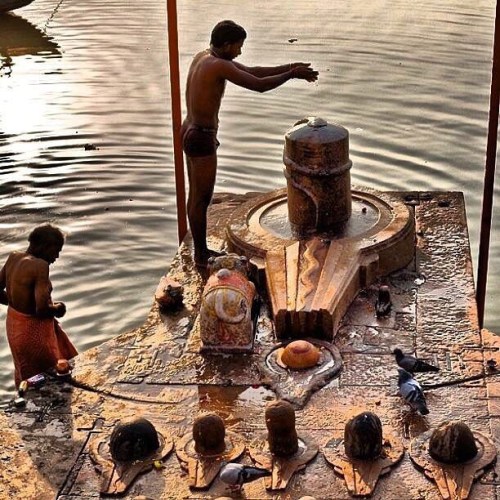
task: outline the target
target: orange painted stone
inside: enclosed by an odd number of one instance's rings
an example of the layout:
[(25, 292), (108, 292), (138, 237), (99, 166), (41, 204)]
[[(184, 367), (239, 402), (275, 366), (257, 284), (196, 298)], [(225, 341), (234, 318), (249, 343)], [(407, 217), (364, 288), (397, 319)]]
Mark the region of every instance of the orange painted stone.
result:
[(284, 348), (280, 358), (283, 364), (290, 368), (297, 369), (303, 369), (313, 367), (319, 362), (320, 356), (320, 351), (310, 342), (303, 340), (298, 340), (290, 343)]
[[(202, 296), (199, 316), (200, 320), (200, 332), (203, 351), (221, 351), (226, 352), (251, 351), (253, 347), (254, 333), (254, 324), (252, 316), (252, 309), (256, 291), (255, 286), (247, 277), (236, 269), (221, 268), (212, 274), (207, 281)], [(239, 255), (235, 257), (236, 261), (240, 259)], [(230, 256), (225, 256), (226, 260)]]

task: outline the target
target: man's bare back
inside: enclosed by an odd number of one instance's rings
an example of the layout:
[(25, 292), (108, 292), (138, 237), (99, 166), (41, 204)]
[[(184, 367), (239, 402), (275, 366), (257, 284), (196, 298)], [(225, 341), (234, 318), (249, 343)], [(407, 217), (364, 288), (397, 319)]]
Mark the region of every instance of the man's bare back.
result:
[(21, 313), (32, 315), (36, 315), (37, 313), (35, 294), (41, 295), (45, 295), (43, 302), (49, 304), (52, 287), (49, 278), (49, 267), (48, 263), (25, 252), (12, 252), (9, 257), (4, 268), (6, 288), (6, 294), (9, 305)]

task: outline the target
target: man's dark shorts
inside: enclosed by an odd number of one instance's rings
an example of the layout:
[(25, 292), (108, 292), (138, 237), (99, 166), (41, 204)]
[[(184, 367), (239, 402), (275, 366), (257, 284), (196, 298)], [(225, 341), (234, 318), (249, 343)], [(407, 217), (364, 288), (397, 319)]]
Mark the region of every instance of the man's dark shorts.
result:
[(182, 137), (183, 150), (188, 157), (201, 157), (214, 155), (220, 143), (216, 138), (217, 130), (213, 128), (202, 127), (195, 124), (190, 124), (185, 131)]

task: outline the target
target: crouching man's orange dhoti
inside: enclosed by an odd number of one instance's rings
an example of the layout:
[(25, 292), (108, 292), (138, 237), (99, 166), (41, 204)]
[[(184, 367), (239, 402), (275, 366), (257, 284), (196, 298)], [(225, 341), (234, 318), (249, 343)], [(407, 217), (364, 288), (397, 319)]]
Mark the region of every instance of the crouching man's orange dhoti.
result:
[(19, 312), (8, 306), (6, 324), (7, 336), (15, 367), (15, 383), (17, 388), (21, 381), (55, 366), (58, 359), (70, 359), (79, 354), (55, 318), (39, 318)]

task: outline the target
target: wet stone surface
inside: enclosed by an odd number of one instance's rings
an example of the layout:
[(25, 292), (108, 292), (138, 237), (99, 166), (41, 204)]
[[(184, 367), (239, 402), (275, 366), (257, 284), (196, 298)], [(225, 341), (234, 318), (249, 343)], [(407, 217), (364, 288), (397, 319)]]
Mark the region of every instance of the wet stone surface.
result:
[[(450, 419), (463, 420), (471, 429), (490, 435), (500, 450), (500, 376), (487, 365), (500, 366), (500, 337), (478, 328), (463, 198), (460, 193), (400, 193), (401, 200), (408, 196), (414, 209), (417, 232), (417, 247), (413, 261), (404, 269), (382, 278), (358, 294), (343, 319), (334, 342), (343, 359), (340, 374), (310, 396), (305, 404), (296, 409), (296, 432), (319, 444), (320, 451), (304, 471), (295, 473), (283, 493), (267, 491), (263, 479), (244, 485), (243, 496), (231, 492), (217, 477), (208, 490), (190, 490), (188, 474), (182, 469), (174, 452), (161, 465), (137, 478), (124, 497), (131, 499), (213, 499), (223, 496), (252, 499), (297, 499), (308, 494), (318, 499), (350, 499), (343, 479), (335, 474), (320, 449), (336, 436), (342, 436), (346, 421), (364, 410), (378, 414), (384, 428), (408, 448), (412, 439)], [(247, 445), (267, 432), (263, 414), (267, 403), (277, 399), (260, 367), (266, 352), (277, 343), (266, 298), (259, 317), (253, 354), (201, 354), (197, 315), (205, 278), (193, 266), (189, 239), (184, 242), (172, 262), (169, 276), (184, 287), (184, 309), (165, 314), (154, 304), (143, 326), (79, 355), (70, 384), (51, 380), (40, 390), (28, 390), (25, 408), (6, 408), (0, 415), (0, 498), (47, 499), (99, 499), (101, 478), (89, 456), (89, 442), (110, 432), (119, 420), (142, 416), (173, 437), (174, 445), (192, 430), (193, 421), (203, 412), (215, 412), (223, 419), (227, 430), (239, 434)], [(432, 500), (441, 498), (436, 486), (415, 469), (406, 451), (404, 457), (389, 474), (380, 478), (372, 498), (388, 500)], [(396, 346), (438, 365), (441, 372), (415, 375), (424, 388), (430, 414), (424, 417), (413, 413), (397, 393), (397, 368), (392, 351)], [(234, 210), (253, 196), (220, 195), (211, 208), (209, 245), (218, 250), (225, 248), (225, 222)], [(500, 467), (498, 463), (474, 484), (469, 498), (478, 500), (500, 498)], [(381, 284), (389, 286), (393, 305), (388, 317), (376, 318), (374, 304)], [(239, 462), (253, 464), (246, 450)]]

